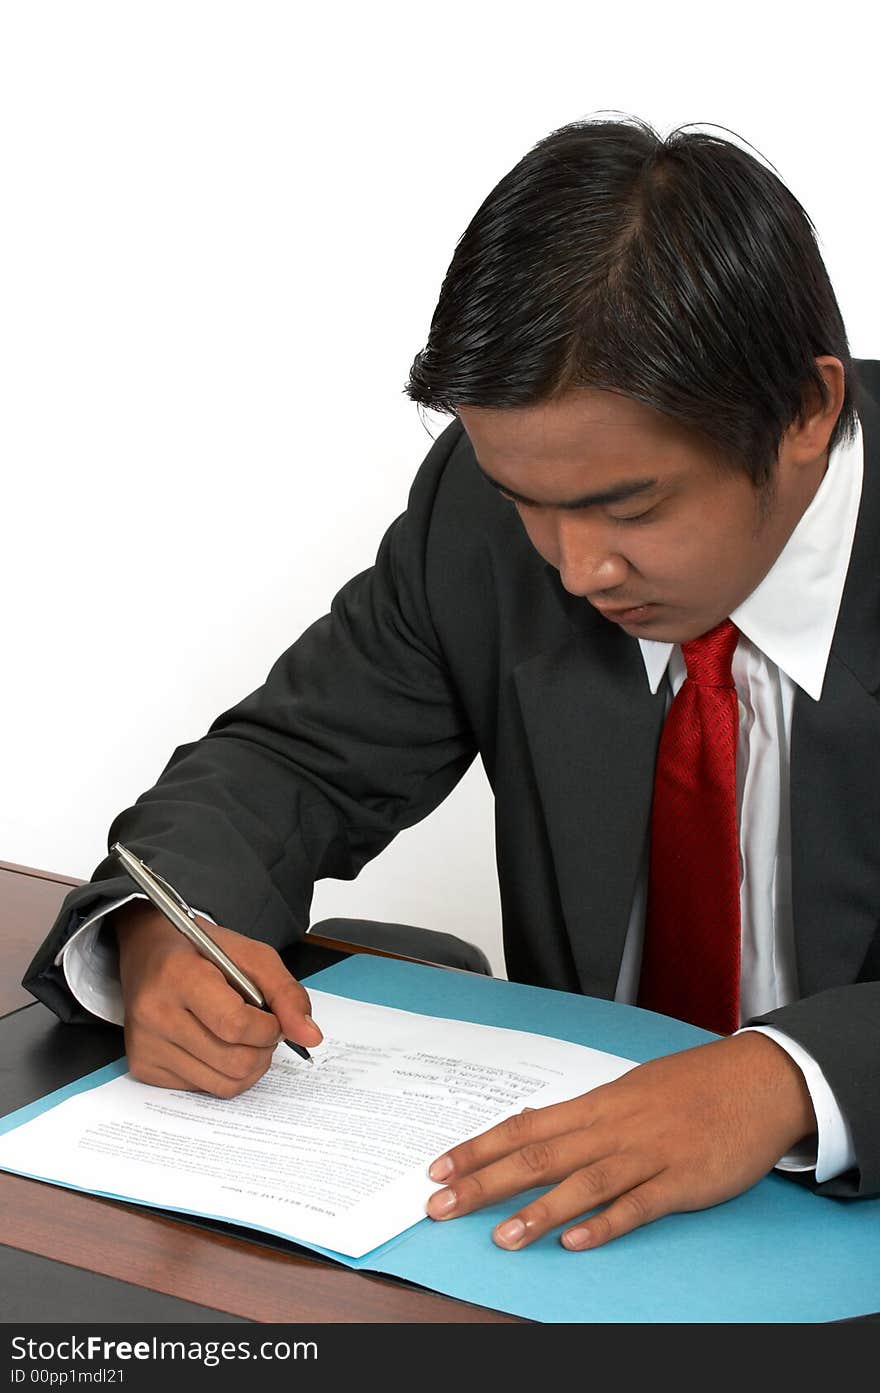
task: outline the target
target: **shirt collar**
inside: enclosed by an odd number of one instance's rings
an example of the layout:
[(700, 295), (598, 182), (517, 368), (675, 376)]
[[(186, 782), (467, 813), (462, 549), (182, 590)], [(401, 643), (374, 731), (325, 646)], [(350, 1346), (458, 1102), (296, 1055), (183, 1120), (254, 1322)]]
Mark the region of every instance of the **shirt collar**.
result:
[[(816, 701), (820, 697), (850, 559), (862, 489), (864, 453), (861, 425), (857, 416), (854, 440), (840, 442), (830, 453), (828, 466), (816, 493), (771, 569), (752, 593), (730, 616), (743, 635)], [(655, 694), (667, 668), (674, 644), (639, 638), (639, 642), (650, 688)]]

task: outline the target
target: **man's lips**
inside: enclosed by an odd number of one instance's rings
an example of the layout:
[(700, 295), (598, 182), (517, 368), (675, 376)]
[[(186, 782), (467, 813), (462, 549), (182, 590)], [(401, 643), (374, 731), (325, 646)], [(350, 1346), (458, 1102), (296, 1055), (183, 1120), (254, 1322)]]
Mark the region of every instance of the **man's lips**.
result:
[(616, 622), (627, 622), (642, 617), (646, 611), (655, 606), (653, 601), (639, 604), (611, 608), (597, 605), (594, 606), (602, 616)]
[(613, 617), (632, 612), (638, 609), (647, 608), (651, 602), (637, 602), (632, 604), (616, 606), (612, 607), (595, 604), (594, 607), (602, 614), (607, 617)]

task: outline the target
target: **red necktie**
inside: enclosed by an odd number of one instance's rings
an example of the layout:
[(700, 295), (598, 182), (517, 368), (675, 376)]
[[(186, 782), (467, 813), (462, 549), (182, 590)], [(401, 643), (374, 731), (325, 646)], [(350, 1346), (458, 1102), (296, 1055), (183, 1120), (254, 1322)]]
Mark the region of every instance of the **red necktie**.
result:
[(681, 645), (688, 673), (667, 714), (658, 751), (651, 819), (651, 856), (645, 936), (638, 1004), (725, 1035), (739, 1026), (740, 941), (740, 863), (736, 811), (736, 758), (738, 727), (738, 703), (732, 676), (732, 660), (740, 632), (728, 618), (704, 635)]

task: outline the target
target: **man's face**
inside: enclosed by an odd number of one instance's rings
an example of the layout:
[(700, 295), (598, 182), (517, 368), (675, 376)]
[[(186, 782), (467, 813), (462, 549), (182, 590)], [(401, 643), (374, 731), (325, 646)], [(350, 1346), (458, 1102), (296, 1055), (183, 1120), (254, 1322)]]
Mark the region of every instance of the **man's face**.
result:
[(553, 401), (522, 408), (461, 407), (458, 412), (482, 471), (512, 503), (536, 551), (559, 572), (564, 588), (582, 597), (631, 635), (670, 642), (684, 642), (709, 630), (726, 617), (753, 591), (773, 564), (815, 492), (827, 463), (827, 454), (816, 449), (816, 428), (806, 443), (802, 435), (782, 442), (773, 493), (764, 500), (745, 474), (721, 468), (705, 438), (636, 400), (603, 390), (581, 388)]

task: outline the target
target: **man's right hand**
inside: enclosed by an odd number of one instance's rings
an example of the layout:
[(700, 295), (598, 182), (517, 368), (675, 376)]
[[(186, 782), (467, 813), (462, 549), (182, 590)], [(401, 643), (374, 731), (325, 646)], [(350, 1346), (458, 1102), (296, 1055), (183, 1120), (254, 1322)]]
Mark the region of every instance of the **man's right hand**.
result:
[(126, 1049), (130, 1073), (140, 1081), (164, 1087), (199, 1091), (230, 1098), (251, 1087), (267, 1071), (276, 1045), (284, 1037), (311, 1048), (324, 1037), (311, 1017), (308, 993), (287, 971), (275, 949), (196, 916), (197, 921), (257, 986), (271, 1009), (271, 1014), (247, 1004), (212, 963), (203, 957), (151, 904), (133, 900), (110, 916), (118, 940)]

